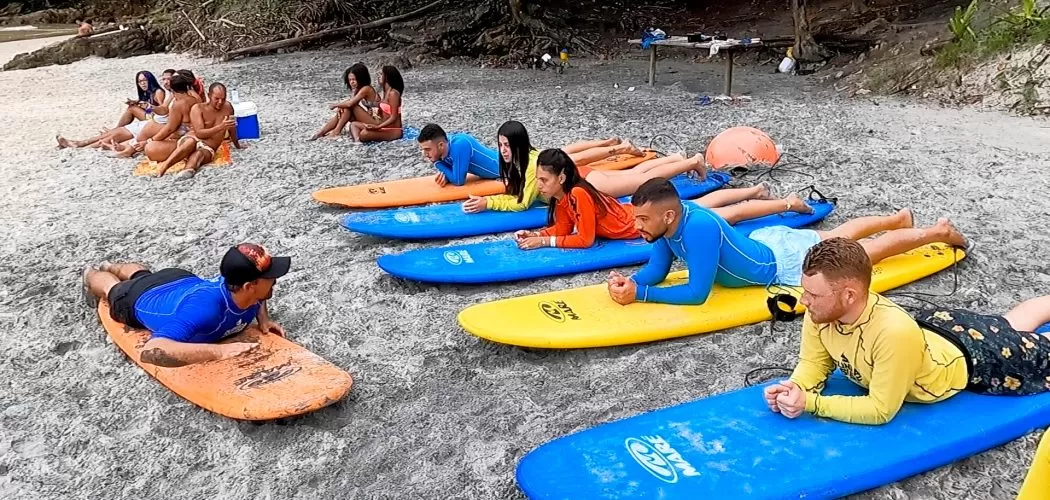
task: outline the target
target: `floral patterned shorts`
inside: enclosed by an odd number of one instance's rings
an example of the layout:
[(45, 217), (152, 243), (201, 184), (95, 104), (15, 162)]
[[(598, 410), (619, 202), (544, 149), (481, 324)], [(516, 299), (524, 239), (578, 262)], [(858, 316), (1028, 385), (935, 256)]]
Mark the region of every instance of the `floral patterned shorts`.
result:
[(983, 315), (961, 309), (926, 309), (914, 316), (921, 326), (941, 335), (963, 350), (970, 364), (968, 390), (991, 395), (1030, 395), (1050, 390), (1050, 337), (1030, 332), (1018, 332), (1001, 316)]

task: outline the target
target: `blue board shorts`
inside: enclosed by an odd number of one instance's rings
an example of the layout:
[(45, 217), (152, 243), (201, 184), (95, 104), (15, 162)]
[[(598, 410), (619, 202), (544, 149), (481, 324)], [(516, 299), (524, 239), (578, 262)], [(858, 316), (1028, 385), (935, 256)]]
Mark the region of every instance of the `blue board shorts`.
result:
[(801, 285), (802, 266), (809, 250), (821, 241), (821, 236), (815, 230), (801, 229), (796, 229), (785, 226), (771, 226), (757, 229), (750, 234), (750, 239), (757, 241), (767, 246), (772, 252), (776, 261), (776, 284), (797, 286)]

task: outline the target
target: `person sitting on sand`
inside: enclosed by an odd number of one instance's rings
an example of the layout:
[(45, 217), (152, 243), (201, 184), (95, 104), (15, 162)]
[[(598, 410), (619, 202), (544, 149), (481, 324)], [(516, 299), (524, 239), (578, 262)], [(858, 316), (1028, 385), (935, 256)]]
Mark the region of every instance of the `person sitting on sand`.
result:
[[(634, 207), (620, 203), (615, 199), (596, 190), (588, 181), (581, 178), (578, 170), (568, 153), (560, 149), (547, 149), (538, 155), (536, 175), (540, 194), (552, 202), (548, 205), (548, 227), (538, 231), (517, 231), (514, 236), (520, 248), (526, 250), (544, 247), (571, 248), (590, 248), (597, 238), (614, 239), (636, 239), (642, 234), (636, 229)], [(788, 211), (812, 213), (813, 209), (796, 195), (784, 200), (768, 200), (734, 204), (754, 196), (769, 195), (763, 186), (758, 188), (730, 189), (708, 194), (697, 201), (701, 206), (708, 207), (732, 224), (745, 220)]]
[[(167, 141), (173, 144), (180, 137), (188, 133), (190, 126), (190, 110), (201, 101), (191, 94), (193, 81), (190, 77), (180, 71), (173, 76), (171, 85), (174, 96), (167, 108), (163, 126), (159, 122), (148, 124), (132, 143), (121, 146), (112, 143), (111, 147), (118, 152), (118, 157), (132, 157), (137, 153), (144, 150), (154, 141)], [(158, 152), (149, 158), (154, 161), (161, 161), (167, 158), (158, 156), (164, 150), (153, 146), (152, 151)]]
[[(968, 242), (946, 218), (927, 228), (915, 228), (911, 210), (904, 209), (891, 216), (871, 216), (851, 220), (827, 232), (778, 226), (762, 227), (745, 236), (711, 210), (689, 202), (683, 203), (673, 185), (664, 179), (652, 179), (641, 186), (632, 198), (637, 226), (645, 239), (655, 243), (648, 263), (630, 279), (615, 271), (608, 278), (608, 294), (619, 304), (626, 305), (636, 301), (696, 305), (706, 301), (715, 283), (727, 287), (766, 286), (773, 284), (798, 286), (802, 277), (801, 266), (807, 251), (822, 240), (838, 237), (861, 239), (886, 230), (881, 236), (862, 242), (873, 263), (933, 242), (965, 247)], [(675, 257), (685, 260), (689, 278), (687, 283), (664, 287), (655, 286), (665, 279)]]
[[(365, 65), (361, 63), (355, 63), (346, 70), (343, 75), (343, 81), (351, 93), (350, 98), (335, 104), (329, 105), (330, 109), (335, 110), (335, 114), (310, 140), (315, 140), (323, 136), (331, 137), (338, 137), (349, 122), (354, 121), (368, 123), (374, 123), (372, 108), (376, 107), (378, 96), (375, 90), (371, 85), (370, 73)], [(400, 111), (400, 105), (396, 108), (391, 108)]]
[(163, 105), (166, 93), (152, 73), (148, 71), (141, 71), (136, 74), (136, 87), (139, 99), (126, 99), (126, 109), (118, 123), (117, 127), (103, 131), (100, 135), (87, 139), (78, 141), (65, 139), (61, 135), (56, 137), (60, 149), (70, 147), (78, 148), (89, 147), (100, 147), (103, 142), (110, 141), (124, 142), (133, 138), (144, 129), (153, 113), (154, 107)]
[[(577, 142), (561, 147), (574, 161), (581, 173), (580, 177), (586, 180), (598, 191), (614, 197), (630, 195), (646, 180), (657, 177), (670, 178), (685, 172), (696, 171), (701, 178), (706, 177), (705, 164), (700, 155), (687, 159), (678, 154), (646, 161), (632, 168), (618, 171), (604, 171), (591, 168), (586, 165), (623, 154), (640, 156), (644, 153), (629, 142), (615, 138), (604, 140), (594, 140)], [(527, 130), (519, 121), (506, 121), (497, 131), (500, 179), (506, 187), (505, 194), (482, 197), (471, 194), (463, 204), (463, 210), (467, 213), (479, 213), (486, 210), (507, 211), (521, 211), (530, 207), (536, 199), (536, 160), (539, 153), (531, 144)]]
[(496, 151), (480, 143), (476, 138), (466, 133), (453, 133), (450, 138), (441, 127), (435, 124), (428, 124), (421, 129), (417, 139), (424, 157), (433, 164), (438, 171), (434, 182), (443, 187), (450, 183), (459, 187), (466, 183), (468, 173), (486, 179), (495, 179), (499, 177), (499, 165)]
[(141, 71), (136, 74), (136, 87), (138, 98), (126, 100), (126, 110), (118, 122), (117, 127), (124, 127), (136, 120), (141, 121), (148, 120), (152, 113), (152, 107), (163, 104), (167, 94), (162, 88), (154, 75), (148, 71)]
[(126, 132), (116, 129), (97, 138), (100, 146), (104, 149), (115, 151), (118, 157), (132, 157), (143, 150), (148, 141), (167, 129), (172, 106), (177, 102), (177, 96), (180, 104), (179, 108), (187, 110), (184, 116), (186, 122), (177, 126), (174, 130), (180, 135), (188, 129), (188, 110), (195, 104), (202, 101), (194, 90), (191, 83), (186, 86), (187, 92), (177, 92), (171, 89), (171, 82), (178, 76), (189, 83), (195, 78), (190, 70), (165, 70), (172, 75), (168, 80), (169, 90), (164, 103), (153, 107), (152, 119), (147, 121), (138, 133), (129, 136)]
[(367, 142), (390, 141), (399, 139), (403, 136), (402, 115), (402, 97), (404, 90), (404, 84), (402, 76), (394, 66), (384, 66), (381, 70), (378, 82), (383, 91), (382, 99), (374, 110), (377, 114), (370, 117), (369, 121), (354, 121), (350, 123), (351, 135), (356, 142)]
[(141, 348), (141, 362), (164, 367), (175, 367), (233, 357), (256, 348), (256, 343), (239, 343), (217, 344), (220, 340), (240, 332), (254, 320), (262, 332), (284, 336), (285, 330), (268, 315), (267, 302), (272, 296), (275, 282), (290, 270), (290, 257), (273, 257), (261, 246), (250, 243), (241, 243), (229, 249), (222, 258), (219, 277), (204, 279), (186, 270), (170, 268), (153, 271), (138, 263), (103, 263), (97, 270), (89, 266), (83, 272), (84, 297), (89, 307), (96, 310), (99, 299), (107, 299), (112, 319), (130, 327), (149, 330), (152, 336)]
[(190, 111), (191, 130), (174, 144), (169, 141), (154, 141), (145, 148), (146, 157), (153, 158), (165, 157), (152, 175), (160, 177), (172, 166), (181, 161), (186, 159), (186, 168), (177, 174), (180, 178), (193, 177), (200, 166), (211, 162), (217, 150), (228, 135), (234, 147), (241, 148), (236, 132), (236, 122), (233, 116), (234, 110), (232, 106), (226, 99), (227, 89), (222, 83), (215, 82), (209, 86), (209, 98), (207, 102), (195, 104)]
[[(928, 309), (913, 317), (884, 296), (870, 291), (872, 272), (871, 249), (848, 238), (839, 237), (823, 240), (809, 250), (802, 266), (802, 303), (807, 309), (803, 320), (799, 361), (789, 379), (766, 387), (763, 394), (770, 409), (792, 419), (805, 412), (843, 422), (877, 425), (892, 421), (904, 402), (931, 403), (942, 401), (964, 390), (989, 395), (1030, 395), (1050, 390), (1050, 337), (1031, 332), (1050, 319), (1050, 295), (1028, 300), (1002, 316), (984, 315), (961, 309)], [(866, 396), (821, 395), (826, 379), (836, 367), (852, 381), (868, 390)]]

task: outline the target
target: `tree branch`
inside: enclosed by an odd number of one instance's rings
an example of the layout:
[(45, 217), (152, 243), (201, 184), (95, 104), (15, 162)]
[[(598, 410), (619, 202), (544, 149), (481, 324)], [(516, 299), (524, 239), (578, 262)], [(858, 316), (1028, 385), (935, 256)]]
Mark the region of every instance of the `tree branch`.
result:
[(446, 0), (437, 0), (419, 9), (403, 14), (380, 19), (366, 23), (335, 28), (293, 38), (251, 46), (229, 52), (226, 56), (227, 60), (237, 57), (252, 55), (311, 42), (342, 35), (355, 31), (383, 27), (393, 23), (417, 17), (442, 4)]

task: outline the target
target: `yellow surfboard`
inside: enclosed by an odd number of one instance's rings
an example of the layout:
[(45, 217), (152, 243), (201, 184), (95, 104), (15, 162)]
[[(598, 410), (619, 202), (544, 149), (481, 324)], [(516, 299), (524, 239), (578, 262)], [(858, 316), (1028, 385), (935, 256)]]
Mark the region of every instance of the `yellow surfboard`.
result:
[[(526, 347), (547, 348), (580, 348), (613, 346), (648, 342), (711, 332), (757, 323), (771, 319), (766, 300), (769, 294), (764, 287), (725, 288), (716, 285), (705, 303), (697, 306), (639, 303), (622, 306), (610, 299), (605, 283), (591, 286), (489, 302), (468, 307), (458, 315), (459, 324), (470, 334), (495, 342)], [(966, 256), (963, 250), (940, 244), (933, 244), (884, 260), (873, 267), (872, 291), (881, 292), (901, 286), (945, 269)], [(688, 278), (686, 271), (670, 273), (664, 285), (680, 284)], [(778, 287), (783, 294), (790, 290), (796, 297), (801, 295), (801, 289), (794, 287)], [(799, 305), (797, 312), (805, 310)]]

